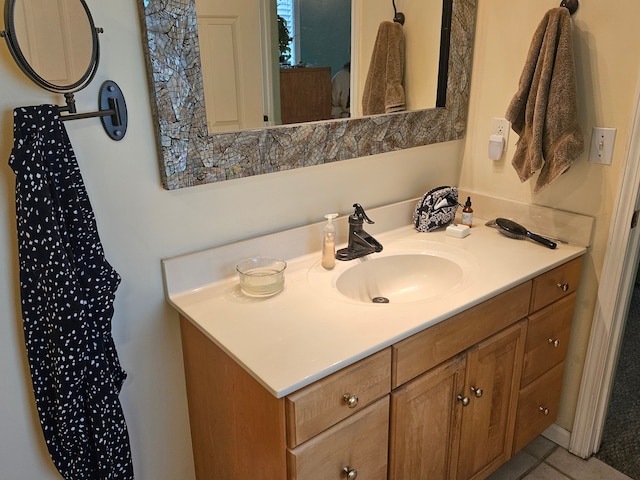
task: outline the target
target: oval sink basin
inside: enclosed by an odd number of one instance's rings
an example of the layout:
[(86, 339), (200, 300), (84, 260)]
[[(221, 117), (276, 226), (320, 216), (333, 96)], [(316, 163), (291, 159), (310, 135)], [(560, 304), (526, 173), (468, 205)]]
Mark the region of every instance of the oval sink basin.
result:
[(463, 283), (464, 275), (464, 269), (455, 261), (438, 255), (428, 254), (398, 254), (371, 259), (367, 258), (340, 274), (336, 282), (336, 287), (339, 292), (352, 299), (372, 303), (406, 303), (424, 300), (451, 292)]

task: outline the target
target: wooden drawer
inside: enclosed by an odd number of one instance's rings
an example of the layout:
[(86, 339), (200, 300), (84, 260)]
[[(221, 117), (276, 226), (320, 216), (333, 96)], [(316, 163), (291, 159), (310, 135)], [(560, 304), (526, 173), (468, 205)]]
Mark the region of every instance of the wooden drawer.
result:
[(390, 392), (390, 380), (391, 350), (387, 348), (294, 393), (286, 397), (285, 406), (285, 413), (287, 420), (287, 446), (293, 448), (362, 409)]
[(385, 480), (387, 476), (388, 427), (389, 415), (389, 395), (353, 415), (300, 446), (287, 451), (288, 480), (343, 480), (348, 477), (343, 468), (355, 469), (359, 478), (370, 480)]
[(457, 315), (410, 337), (392, 346), (393, 351), (392, 372), (392, 389), (425, 372), (526, 316), (530, 300), (531, 282), (526, 282)]
[(518, 452), (538, 435), (555, 422), (557, 416), (563, 377), (564, 363), (560, 363), (551, 370), (526, 387), (522, 389), (519, 396), (513, 453)]
[(551, 368), (564, 360), (567, 352), (576, 297), (576, 293), (572, 293), (568, 296), (533, 314), (529, 318), (525, 354), (524, 368), (521, 386), (525, 386)]
[(534, 312), (554, 302), (559, 299), (572, 293), (577, 289), (581, 274), (582, 256), (571, 261), (535, 278), (533, 284), (531, 300), (531, 304), (529, 312)]

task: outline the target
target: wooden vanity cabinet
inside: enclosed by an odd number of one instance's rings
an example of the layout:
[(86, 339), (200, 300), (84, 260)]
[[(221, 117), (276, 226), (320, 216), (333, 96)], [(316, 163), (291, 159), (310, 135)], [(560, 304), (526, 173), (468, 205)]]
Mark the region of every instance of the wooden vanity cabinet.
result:
[(195, 466), (197, 479), (261, 480), (341, 480), (355, 478), (402, 480), (482, 480), (556, 420), (567, 345), (582, 261), (580, 257), (483, 302), (283, 398), (275, 398), (191, 322), (181, 317), (183, 350)]

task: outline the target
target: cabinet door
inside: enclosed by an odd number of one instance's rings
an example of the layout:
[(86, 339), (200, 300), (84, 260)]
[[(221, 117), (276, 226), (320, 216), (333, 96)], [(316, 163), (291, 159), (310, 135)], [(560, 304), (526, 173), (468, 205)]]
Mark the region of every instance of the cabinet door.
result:
[(391, 396), (391, 425), (389, 443), (389, 480), (403, 480), (412, 479), (447, 480), (456, 478), (457, 456), (462, 408), (462, 403), (455, 398), (462, 392), (464, 384), (465, 354), (456, 357), (425, 373), (414, 380), (395, 390)]
[(511, 454), (518, 392), (522, 370), (526, 324), (522, 321), (485, 340), (468, 351), (465, 391), (470, 400), (463, 410), (457, 478), (463, 480), (484, 478), (505, 462)]

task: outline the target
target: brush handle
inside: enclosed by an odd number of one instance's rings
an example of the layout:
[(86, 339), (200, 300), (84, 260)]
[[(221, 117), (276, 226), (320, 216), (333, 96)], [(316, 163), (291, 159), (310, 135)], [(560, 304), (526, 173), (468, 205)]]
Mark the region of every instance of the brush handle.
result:
[(533, 240), (541, 244), (546, 246), (551, 249), (555, 249), (558, 245), (556, 243), (546, 238), (536, 234), (528, 231), (526, 235), (532, 240)]

